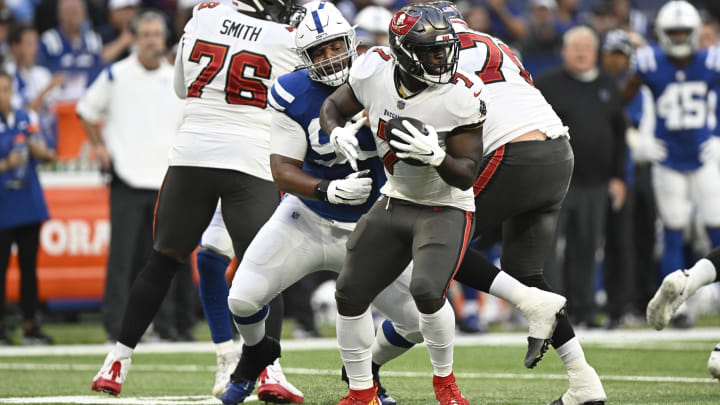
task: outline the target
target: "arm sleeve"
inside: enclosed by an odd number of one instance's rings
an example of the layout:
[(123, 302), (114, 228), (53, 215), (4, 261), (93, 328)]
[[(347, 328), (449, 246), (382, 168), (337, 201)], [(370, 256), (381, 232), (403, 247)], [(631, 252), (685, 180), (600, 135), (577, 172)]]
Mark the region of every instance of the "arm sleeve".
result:
[(301, 161), (305, 159), (307, 148), (307, 142), (304, 130), (301, 125), (284, 113), (272, 109), (271, 139), (270, 148), (271, 154), (276, 154)]
[(187, 90), (185, 86), (185, 82), (183, 64), (183, 53), (185, 38), (185, 36), (183, 36), (180, 41), (180, 45), (179, 45), (175, 59), (174, 71), (173, 84), (175, 93), (179, 99), (185, 99), (187, 95)]
[(75, 111), (84, 119), (92, 123), (97, 123), (102, 119), (109, 105), (111, 94), (111, 83), (108, 71), (110, 67), (101, 73), (85, 93), (78, 103)]

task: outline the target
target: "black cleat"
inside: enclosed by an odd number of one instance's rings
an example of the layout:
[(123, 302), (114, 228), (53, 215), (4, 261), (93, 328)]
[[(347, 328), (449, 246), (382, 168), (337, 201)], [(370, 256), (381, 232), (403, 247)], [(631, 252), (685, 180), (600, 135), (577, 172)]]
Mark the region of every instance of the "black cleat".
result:
[(525, 367), (531, 369), (535, 367), (542, 359), (544, 355), (547, 351), (549, 347), (552, 342), (552, 339), (539, 339), (531, 337), (528, 337), (528, 350), (525, 357), (524, 362)]

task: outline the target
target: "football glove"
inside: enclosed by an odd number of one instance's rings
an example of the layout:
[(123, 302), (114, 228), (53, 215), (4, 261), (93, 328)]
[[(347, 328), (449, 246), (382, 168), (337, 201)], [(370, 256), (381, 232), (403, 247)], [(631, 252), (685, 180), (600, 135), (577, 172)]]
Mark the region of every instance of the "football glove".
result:
[(650, 162), (654, 163), (662, 161), (666, 159), (668, 153), (666, 144), (661, 140), (653, 136), (638, 136), (636, 142), (632, 148), (633, 160), (640, 162)]
[(716, 162), (720, 162), (720, 136), (711, 136), (711, 138), (704, 142), (700, 146), (700, 154), (699, 158), (702, 163), (705, 164)]
[(369, 170), (362, 171), (353, 173), (342, 179), (330, 181), (327, 190), (327, 201), (333, 204), (360, 205), (366, 202), (372, 190), (372, 180), (369, 176)]
[(359, 146), (358, 141), (355, 135), (358, 130), (363, 126), (367, 118), (364, 117), (354, 123), (349, 122), (343, 127), (337, 127), (330, 133), (330, 140), (336, 152), (344, 156), (349, 162), (354, 171), (358, 171), (357, 160), (359, 152)]
[(396, 152), (396, 156), (401, 159), (411, 158), (434, 167), (440, 166), (447, 153), (440, 147), (437, 132), (434, 127), (427, 125), (425, 127), (428, 133), (426, 136), (409, 122), (404, 119), (402, 123), (407, 131), (407, 133), (395, 128), (391, 132), (406, 143), (395, 140), (390, 141), (391, 145), (396, 149), (403, 152)]

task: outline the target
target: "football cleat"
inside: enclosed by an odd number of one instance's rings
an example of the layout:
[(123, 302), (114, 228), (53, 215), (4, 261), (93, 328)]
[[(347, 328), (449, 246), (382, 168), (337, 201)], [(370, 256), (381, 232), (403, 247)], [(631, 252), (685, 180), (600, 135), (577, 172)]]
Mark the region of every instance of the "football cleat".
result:
[(286, 379), (286, 378), (277, 359), (275, 362), (267, 367), (261, 373), (258, 379), (257, 395), (259, 400), (268, 403), (283, 403), (281, 404), (292, 403), (298, 404), (304, 402), (304, 395)]
[(433, 387), (435, 392), (436, 398), (441, 405), (469, 405), (469, 403), (462, 395), (456, 384), (454, 374), (452, 373), (445, 377), (439, 377), (433, 374)]
[(525, 358), (524, 363), (527, 368), (534, 368), (543, 357), (548, 348), (559, 319), (566, 312), (566, 298), (560, 295), (533, 287), (530, 287), (528, 293), (517, 306), (527, 319), (529, 326), (528, 349)]
[(720, 344), (718, 344), (711, 353), (708, 362), (708, 370), (712, 377), (716, 379), (720, 380)]
[(356, 390), (350, 389), (349, 393), (339, 401), (337, 405), (380, 405), (381, 402), (376, 393), (376, 387), (363, 390)]
[[(377, 389), (377, 395), (382, 405), (396, 405), (397, 401), (392, 397), (382, 385), (380, 381), (379, 374), (379, 370), (380, 366), (375, 363), (372, 363), (372, 368), (373, 380), (374, 384)], [(349, 385), (349, 379), (347, 375), (344, 365), (341, 370), (341, 378), (345, 383)]]
[(233, 405), (244, 402), (245, 399), (253, 392), (255, 385), (255, 381), (244, 379), (238, 382), (231, 381), (233, 380), (228, 381), (224, 391), (221, 396), (221, 400), (224, 405)]
[(571, 364), (568, 368), (569, 381), (570, 388), (559, 398), (548, 405), (605, 405), (607, 398), (599, 377), (594, 369), (583, 360), (581, 364)]
[(234, 370), (238, 360), (237, 355), (232, 352), (221, 355), (217, 355), (217, 365), (215, 377), (215, 382), (212, 391), (214, 397), (220, 399), (230, 378), (230, 376)]
[(682, 303), (691, 295), (695, 292), (696, 288), (689, 283), (689, 273), (685, 270), (676, 270), (665, 277), (660, 287), (648, 304), (646, 314), (648, 323), (657, 330), (661, 330), (668, 325), (675, 312)]
[(111, 351), (106, 357), (103, 365), (100, 370), (93, 379), (92, 386), (92, 391), (105, 392), (117, 396), (121, 391), (122, 385), (126, 378), (131, 362), (130, 358), (119, 359), (114, 357)]

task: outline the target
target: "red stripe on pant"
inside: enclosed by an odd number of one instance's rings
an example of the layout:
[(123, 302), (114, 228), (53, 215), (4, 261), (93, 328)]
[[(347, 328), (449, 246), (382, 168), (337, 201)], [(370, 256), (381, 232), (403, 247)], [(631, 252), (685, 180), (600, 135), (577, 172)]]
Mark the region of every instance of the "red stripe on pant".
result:
[(478, 177), (473, 187), (474, 195), (477, 196), (487, 185), (499, 166), (503, 159), (504, 158), (505, 148), (506, 145), (503, 145), (497, 149), (496, 149), (489, 161)]
[(470, 242), (472, 225), (473, 221), (473, 212), (467, 211), (466, 214), (466, 221), (463, 233), (463, 241), (461, 247), (460, 253), (456, 265), (443, 293), (443, 298), (445, 298), (449, 287), (462, 262), (469, 243)]

